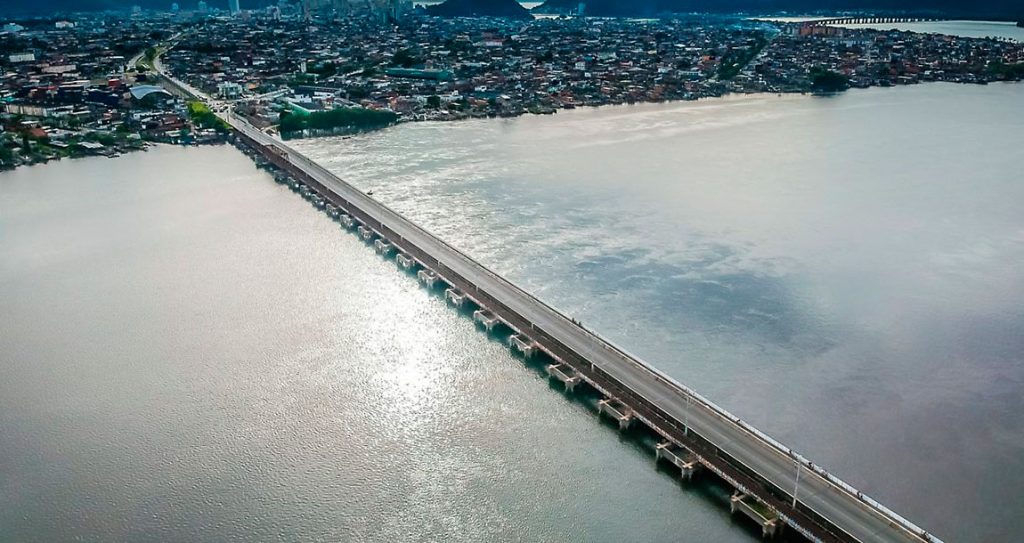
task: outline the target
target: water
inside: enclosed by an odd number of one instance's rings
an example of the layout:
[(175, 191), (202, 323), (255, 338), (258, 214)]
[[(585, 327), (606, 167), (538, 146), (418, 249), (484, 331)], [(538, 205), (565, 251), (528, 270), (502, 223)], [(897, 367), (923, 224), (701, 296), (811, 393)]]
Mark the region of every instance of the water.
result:
[(0, 174), (0, 515), (0, 541), (552, 541), (673, 540), (681, 529), (704, 541), (752, 541), (752, 529), (729, 521), (727, 510), (706, 497), (654, 469), (652, 457), (551, 386), (538, 370), (529, 368), (406, 275), (272, 179), (231, 147), (188, 149), (166, 147), (118, 158), (71, 161)]
[[(849, 24), (840, 25), (846, 28), (864, 28), (880, 30), (896, 30), (923, 33), (933, 33), (972, 38), (996, 38), (1020, 41), (1024, 41), (1024, 28), (1018, 27), (1012, 22), (961, 20), (955, 21), (943, 21), (908, 23)], [(821, 20), (820, 17), (773, 17), (757, 18), (761, 20), (784, 22), (788, 23)]]
[[(757, 536), (708, 497), (720, 489), (688, 489), (653, 468), (650, 454), (605, 425), (453, 310), (228, 147), (191, 149), (160, 148), (144, 154), (58, 163), (0, 174), (0, 527), (0, 540), (300, 540), (755, 541)], [(294, 143), (375, 196), (950, 541), (1016, 540), (1024, 531), (1024, 424), (1021, 420), (1024, 339), (1024, 235), (1018, 167), (1024, 85), (935, 85), (850, 92), (835, 98), (749, 97), (691, 103), (575, 110), (550, 117), (405, 125), (359, 137)]]
[(972, 38), (987, 38), (991, 37), (1019, 41), (1024, 41), (1024, 28), (1017, 27), (1014, 22), (970, 21), (937, 21), (935, 22), (903, 23), (866, 24), (854, 25), (842, 25), (851, 28), (870, 28), (878, 30), (888, 30), (892, 29), (922, 33), (933, 33)]
[(300, 141), (296, 146), (447, 240), (765, 430), (950, 541), (1006, 540), (1023, 533), (1024, 425), (1021, 420), (1024, 340), (1024, 224), (1019, 209), (1024, 193), (1019, 175), (1020, 135), (1024, 129), (1024, 85), (963, 86), (938, 84), (851, 92), (831, 98), (757, 96), (691, 103), (575, 110), (548, 117), (406, 125), (360, 138)]

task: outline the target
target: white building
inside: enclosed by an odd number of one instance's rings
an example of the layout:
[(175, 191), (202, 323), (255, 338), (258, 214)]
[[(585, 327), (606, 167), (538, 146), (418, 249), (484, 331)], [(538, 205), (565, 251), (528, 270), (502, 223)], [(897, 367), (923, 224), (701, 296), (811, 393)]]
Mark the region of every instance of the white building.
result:
[(36, 58), (33, 52), (25, 52), (23, 53), (19, 53), (8, 55), (9, 62), (14, 63), (19, 63), (34, 62)]

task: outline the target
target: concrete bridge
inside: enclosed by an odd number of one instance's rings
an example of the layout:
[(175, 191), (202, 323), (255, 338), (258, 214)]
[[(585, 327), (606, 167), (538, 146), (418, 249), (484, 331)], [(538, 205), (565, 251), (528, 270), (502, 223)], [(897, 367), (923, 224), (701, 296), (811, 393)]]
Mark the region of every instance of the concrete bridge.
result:
[(849, 17), (842, 17), (807, 21), (809, 24), (821, 26), (839, 26), (861, 24), (911, 23), (922, 22), (934, 22), (944, 20), (937, 18), (911, 17), (873, 16), (853, 16)]
[(273, 164), (312, 200), (349, 230), (355, 231), (387, 259), (392, 255), (400, 268), (415, 275), (426, 287), (443, 290), (446, 301), (474, 315), (474, 321), (489, 331), (500, 325), (510, 333), (510, 348), (528, 358), (542, 357), (549, 376), (562, 382), (569, 391), (585, 385), (600, 393), (599, 415), (612, 418), (623, 432), (641, 425), (662, 438), (655, 457), (679, 467), (684, 479), (703, 469), (715, 474), (734, 488), (731, 510), (757, 522), (768, 537), (787, 527), (814, 542), (942, 542), (932, 535), (654, 367), (603, 338), (343, 180), (279, 140), (264, 133), (192, 87), (165, 74), (167, 84), (175, 91), (206, 100), (234, 130), (236, 140), (257, 162)]

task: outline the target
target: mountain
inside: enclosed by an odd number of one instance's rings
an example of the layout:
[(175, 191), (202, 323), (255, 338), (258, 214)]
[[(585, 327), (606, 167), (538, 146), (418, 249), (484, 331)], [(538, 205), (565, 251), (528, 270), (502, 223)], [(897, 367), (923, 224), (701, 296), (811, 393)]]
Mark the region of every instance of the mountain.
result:
[(959, 18), (1016, 20), (1024, 16), (1024, 1), (1018, 0), (548, 0), (534, 10), (538, 13), (575, 13), (581, 3), (584, 7), (584, 14), (594, 16), (650, 17), (670, 13), (705, 12), (720, 13), (739, 12), (768, 14), (781, 12), (798, 13), (850, 11), (902, 12), (948, 18)]
[(447, 0), (441, 4), (427, 7), (427, 14), (444, 17), (477, 16), (488, 16), (527, 19), (533, 18), (530, 12), (515, 0)]

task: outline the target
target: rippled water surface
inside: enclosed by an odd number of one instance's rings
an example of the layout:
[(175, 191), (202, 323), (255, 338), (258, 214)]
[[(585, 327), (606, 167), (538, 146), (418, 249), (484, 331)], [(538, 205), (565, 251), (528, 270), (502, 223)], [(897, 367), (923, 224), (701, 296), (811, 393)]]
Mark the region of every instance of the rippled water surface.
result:
[(398, 269), (230, 148), (163, 148), (110, 160), (94, 159), (58, 163), (0, 174), (0, 508), (0, 541), (581, 541), (674, 540), (683, 531), (705, 541), (752, 541), (752, 529), (729, 521), (727, 509), (708, 498), (725, 491), (713, 488), (688, 489), (655, 467), (648, 452), (597, 422), (585, 405), (571, 402), (535, 368), (530, 368)]
[(890, 23), (843, 25), (849, 28), (867, 28), (879, 30), (887, 30), (894, 29), (913, 32), (942, 34), (973, 38), (997, 38), (1018, 41), (1024, 41), (1024, 29), (1011, 22), (971, 21), (937, 21), (933, 22), (905, 23)]
[[(714, 501), (722, 489), (684, 486), (654, 468), (650, 454), (611, 429), (458, 313), (229, 148), (162, 148), (125, 157), (64, 162), (0, 175), (0, 541), (288, 540), (371, 541), (752, 541), (757, 536)], [(1024, 193), (1019, 174), (1024, 86), (925, 86), (848, 93), (837, 98), (759, 97), (680, 104), (579, 110), (548, 117), (406, 126), (348, 139), (305, 140), (296, 145), (393, 207), (950, 541), (1015, 541), (1024, 531), (1024, 424), (1021, 420), (1024, 339)]]
[(939, 84), (849, 92), (839, 97), (751, 97), (693, 103), (593, 109), (511, 120), (406, 125), (354, 139), (304, 140), (295, 145), (345, 177), (544, 298), (927, 527), (954, 540), (1010, 540), (1024, 533), (1024, 424), (1019, 414), (1024, 408), (1024, 231), (1021, 135), (1024, 131), (1024, 85), (964, 86)]

